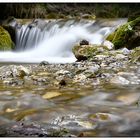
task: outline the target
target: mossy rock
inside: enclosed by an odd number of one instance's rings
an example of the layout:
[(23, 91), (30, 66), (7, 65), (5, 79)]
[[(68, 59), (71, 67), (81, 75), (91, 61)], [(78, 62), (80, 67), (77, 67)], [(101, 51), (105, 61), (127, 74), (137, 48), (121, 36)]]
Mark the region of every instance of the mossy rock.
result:
[(6, 30), (7, 30), (10, 35), (13, 42), (16, 43), (16, 31), (14, 27), (7, 25), (3, 25), (2, 27)]
[(99, 54), (103, 54), (101, 53), (105, 52), (105, 50), (104, 46), (92, 45), (80, 45), (82, 46), (78, 45), (74, 47), (73, 52), (74, 53), (76, 57), (79, 61), (89, 59), (89, 60), (93, 58), (95, 56)]
[(130, 61), (134, 63), (136, 62), (140, 62), (140, 47), (138, 47), (134, 49), (130, 55), (131, 60)]
[(110, 34), (107, 38), (107, 40), (111, 41), (114, 44), (115, 48), (115, 49), (119, 49), (120, 48), (125, 47), (129, 49), (131, 49), (135, 48), (135, 47), (140, 45), (140, 36), (136, 34), (137, 30), (136, 27), (140, 27), (140, 17), (136, 18), (135, 20), (128, 22), (117, 29), (114, 33)]
[(14, 48), (14, 43), (12, 41), (10, 34), (7, 32), (9, 31), (7, 31), (2, 27), (0, 25), (0, 50), (10, 50)]

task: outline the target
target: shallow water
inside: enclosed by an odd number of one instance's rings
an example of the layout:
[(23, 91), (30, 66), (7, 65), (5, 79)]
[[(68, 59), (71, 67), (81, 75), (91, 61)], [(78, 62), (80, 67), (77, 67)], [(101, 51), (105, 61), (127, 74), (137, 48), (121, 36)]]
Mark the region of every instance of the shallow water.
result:
[(139, 136), (140, 111), (140, 107), (138, 101), (140, 97), (140, 88), (138, 85), (128, 86), (117, 86), (109, 85), (100, 86), (96, 88), (91, 88), (75, 87), (71, 88), (65, 87), (59, 89), (57, 88), (49, 88), (45, 86), (29, 85), (31, 86), (8, 86), (1, 84), (0, 87), (0, 124), (3, 125), (10, 122), (15, 121), (19, 121), (36, 122), (44, 124), (47, 123), (58, 125), (62, 127), (66, 128), (73, 134), (79, 136), (86, 136), (90, 137), (95, 136)]
[[(107, 80), (107, 76), (115, 73), (122, 72), (128, 72), (128, 76), (131, 84), (112, 84), (106, 81), (102, 84), (103, 83), (96, 83), (101, 76), (92, 77), (89, 81), (78, 84), (70, 84), (73, 78), (83, 71), (89, 70), (89, 67), (98, 68), (93, 65), (97, 62), (73, 63), (75, 64), (52, 65), (50, 64), (45, 67), (42, 67), (38, 65), (30, 64), (27, 68), (37, 69), (33, 72), (31, 72), (31, 76), (25, 76), (25, 78), (18, 77), (15, 71), (15, 75), (12, 75), (13, 81), (7, 78), (11, 78), (11, 70), (14, 74), (15, 65), (11, 66), (10, 65), (0, 64), (0, 125), (5, 127), (8, 124), (22, 121), (31, 123), (32, 122), (39, 124), (46, 124), (59, 126), (68, 130), (71, 134), (83, 137), (104, 136), (140, 136), (140, 85), (139, 87), (140, 79), (140, 71), (137, 65), (134, 66), (127, 69), (127, 66), (123, 62), (128, 60), (122, 60), (122, 63), (118, 61), (116, 63), (112, 58), (110, 63), (106, 57), (104, 62), (108, 61), (106, 68), (104, 65), (103, 72), (99, 75), (104, 74), (105, 77), (103, 79)], [(61, 75), (55, 75), (55, 73), (61, 69), (64, 70), (69, 70), (70, 74), (66, 75), (66, 79), (71, 80), (66, 86), (54, 86), (56, 81), (57, 83), (61, 77)], [(105, 21), (101, 26), (106, 26)], [(12, 81), (12, 84), (7, 84), (7, 82)], [(135, 66), (137, 67), (135, 72)], [(8, 77), (3, 77), (5, 75)], [(23, 66), (27, 66), (27, 64)], [(25, 82), (23, 85), (23, 81)], [(0, 133), (1, 135), (1, 128)]]

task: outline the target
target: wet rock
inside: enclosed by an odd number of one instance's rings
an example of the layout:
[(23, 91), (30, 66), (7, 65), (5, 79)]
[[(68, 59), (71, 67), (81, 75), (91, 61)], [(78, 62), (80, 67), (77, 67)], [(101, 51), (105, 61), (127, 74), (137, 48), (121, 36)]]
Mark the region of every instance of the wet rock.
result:
[(98, 79), (93, 79), (93, 83), (92, 84), (93, 86), (97, 86), (101, 84), (100, 80)]
[(114, 57), (117, 59), (124, 59), (128, 57), (122, 54), (118, 54)]
[(31, 70), (28, 69), (28, 68), (21, 66), (18, 67), (19, 73), (20, 78), (21, 77), (28, 76), (31, 74)]
[(126, 48), (123, 48), (122, 51), (123, 54), (126, 55), (130, 54), (132, 52)]
[(97, 60), (103, 60), (108, 57), (107, 55), (103, 55), (99, 54), (101, 55), (97, 55), (94, 57), (99, 59)]
[(108, 50), (112, 50), (114, 48), (114, 44), (107, 40), (105, 40), (103, 44), (103, 46), (105, 46)]
[(69, 71), (65, 70), (59, 70), (61, 71), (57, 71), (56, 74), (57, 75), (64, 75), (71, 74)]
[(31, 80), (33, 81), (33, 84), (38, 85), (44, 85), (48, 83), (49, 81), (49, 80), (48, 76), (39, 76), (33, 75), (32, 75), (30, 80), (29, 78), (30, 81), (26, 81), (26, 82), (30, 82)]
[(67, 131), (67, 130), (62, 127), (56, 126), (58, 125), (46, 124), (41, 124), (35, 123), (29, 122), (31, 123), (22, 121), (20, 122), (16, 122), (8, 123), (5, 125), (0, 126), (0, 136), (5, 137), (76, 137)]
[(90, 66), (86, 71), (85, 69), (84, 74), (87, 78), (91, 78), (96, 77), (96, 75), (98, 71), (100, 66), (98, 65), (93, 65), (95, 66)]
[(86, 40), (82, 40), (81, 42), (80, 40), (80, 45), (89, 45), (89, 42)]
[(62, 95), (62, 93), (58, 92), (48, 92), (41, 97), (44, 99), (49, 99), (57, 97)]
[(92, 58), (98, 54), (98, 53), (102, 53), (104, 50), (103, 48), (102, 50), (100, 46), (92, 45), (83, 45), (81, 46), (75, 46), (73, 50), (74, 53), (76, 58), (77, 58), (77, 60), (81, 61), (82, 60), (86, 60)]
[(31, 74), (31, 70), (21, 65), (19, 66), (13, 66), (11, 69), (11, 70), (13, 77), (19, 77), (23, 78), (25, 76), (29, 76)]
[(60, 86), (66, 86), (66, 82), (63, 78), (59, 83)]
[(73, 115), (69, 116), (68, 115), (66, 116), (58, 117), (54, 120), (52, 124), (56, 124), (63, 127), (67, 128), (68, 130), (75, 131), (80, 130), (78, 131), (85, 130), (94, 130), (97, 126), (98, 125), (94, 122), (89, 121), (75, 116), (74, 115), (72, 116)]
[(126, 79), (120, 76), (116, 76), (114, 77), (113, 77), (110, 79), (110, 83), (112, 84), (125, 85), (131, 84), (129, 83), (131, 82)]
[(38, 65), (43, 66), (50, 64), (46, 61), (43, 61)]
[(84, 82), (87, 78), (84, 74), (81, 73), (81, 74), (76, 75), (73, 80), (74, 83), (80, 82)]
[(16, 79), (10, 78), (7, 79), (2, 82), (4, 83), (2, 84), (15, 86), (18, 85), (19, 86), (24, 84), (24, 82), (25, 81)]
[(84, 61), (88, 59), (87, 56), (82, 55), (78, 54), (76, 55), (77, 61)]

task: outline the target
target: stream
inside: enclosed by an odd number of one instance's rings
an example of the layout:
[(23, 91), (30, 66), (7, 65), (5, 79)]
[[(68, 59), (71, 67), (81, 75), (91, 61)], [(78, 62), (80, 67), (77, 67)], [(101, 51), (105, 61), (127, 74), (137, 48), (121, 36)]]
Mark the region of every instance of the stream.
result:
[[(63, 27), (62, 33), (57, 29), (53, 29), (50, 31), (53, 35), (52, 30), (56, 33), (60, 33), (59, 38), (52, 38), (56, 41), (52, 43), (53, 40), (47, 40), (50, 44), (50, 46), (55, 48), (54, 44), (64, 47), (60, 50), (47, 48), (49, 53), (40, 52), (42, 44), (39, 43), (39, 47), (35, 47), (35, 49), (30, 48), (31, 44), (27, 39), (19, 37), (18, 44), (15, 52), (1, 52), (0, 57), (1, 64), (0, 65), (0, 136), (20, 136), (45, 136), (84, 137), (129, 136), (140, 136), (140, 79), (140, 63), (128, 65), (128, 61), (127, 56), (124, 58), (107, 57), (102, 59), (98, 57), (96, 61), (95, 60), (90, 62), (86, 61), (77, 62), (72, 54), (71, 49), (75, 40), (71, 44), (69, 36), (65, 36), (61, 41), (60, 39), (66, 32), (70, 34), (70, 38), (75, 32), (75, 28), (70, 31)], [(86, 70), (95, 70), (96, 67), (98, 72), (95, 77), (90, 75), (86, 79), (83, 74), (90, 74)], [(110, 79), (115, 76), (122, 77), (117, 82)], [(28, 33), (27, 27), (22, 27), (26, 30), (25, 34), (32, 37), (32, 40), (34, 40), (31, 34)], [(37, 64), (40, 60), (44, 60), (49, 60), (44, 64)], [(28, 70), (29, 71), (21, 74), (19, 69), (24, 67), (26, 69), (21, 72)], [(65, 50), (67, 57), (59, 54)], [(50, 26), (54, 27), (54, 21), (51, 25), (47, 25), (46, 28)], [(46, 58), (47, 53), (50, 55), (50, 59)], [(38, 46), (37, 42), (33, 42), (34, 46)], [(102, 22), (99, 27), (105, 27)], [(66, 24), (64, 25), (70, 26), (70, 21)], [(37, 32), (40, 34), (37, 30), (33, 30), (30, 32)], [(26, 44), (22, 42), (24, 39), (27, 41)], [(67, 49), (63, 49), (69, 44), (70, 43)], [(23, 28), (19, 31), (23, 33)], [(103, 62), (108, 64), (103, 66)], [(56, 130), (60, 131), (52, 134)], [(66, 60), (64, 64), (62, 60)], [(90, 34), (90, 39), (93, 34)], [(99, 39), (104, 40), (104, 37)], [(117, 83), (120, 80), (122, 83)], [(94, 44), (93, 40), (90, 41)], [(87, 31), (85, 35), (87, 37)], [(115, 58), (118, 61), (114, 61)], [(77, 38), (78, 34), (74, 39)], [(75, 24), (71, 21), (75, 26)], [(98, 33), (94, 32), (94, 34)], [(42, 38), (43, 34), (40, 39)]]

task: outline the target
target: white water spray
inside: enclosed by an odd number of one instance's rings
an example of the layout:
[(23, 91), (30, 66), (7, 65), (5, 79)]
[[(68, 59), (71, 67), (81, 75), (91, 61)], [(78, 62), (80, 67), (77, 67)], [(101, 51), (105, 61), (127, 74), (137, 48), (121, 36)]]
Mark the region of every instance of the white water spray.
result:
[(91, 32), (88, 30), (94, 28), (94, 24), (90, 22), (85, 23), (81, 22), (77, 23), (74, 23), (70, 21), (67, 21), (61, 28), (58, 23), (52, 24), (46, 23), (46, 26), (43, 27), (43, 29), (36, 27), (34, 27), (30, 28), (30, 27), (26, 25), (22, 25), (22, 26), (19, 30), (17, 27), (17, 36), (16, 34), (17, 39), (16, 48), (17, 52), (0, 52), (0, 62), (4, 62), (25, 63), (39, 63), (43, 61), (46, 61), (50, 63), (72, 63), (76, 61), (76, 59), (72, 51), (72, 49), (76, 43), (80, 42), (79, 41), (84, 39), (88, 41), (92, 44), (94, 44), (101, 45), (104, 41), (108, 34), (112, 32), (116, 27), (103, 27), (98, 29), (100, 30)]

